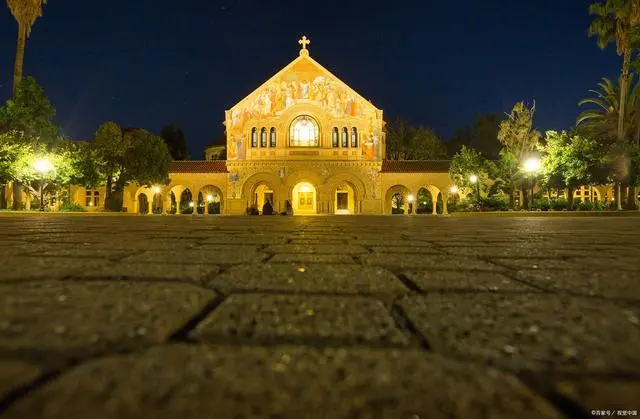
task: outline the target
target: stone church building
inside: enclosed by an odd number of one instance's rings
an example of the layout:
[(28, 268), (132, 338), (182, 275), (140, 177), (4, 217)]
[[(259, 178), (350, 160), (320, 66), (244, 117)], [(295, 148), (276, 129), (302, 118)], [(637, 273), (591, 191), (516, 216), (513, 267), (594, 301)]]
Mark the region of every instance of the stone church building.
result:
[[(271, 202), (275, 211), (284, 211), (287, 200), (292, 204), (294, 214), (390, 214), (400, 195), (404, 203), (399, 210), (407, 212), (408, 203), (423, 187), (431, 193), (434, 213), (438, 196), (443, 202), (440, 213), (446, 213), (446, 203), (452, 183), (448, 175), (449, 161), (385, 161), (385, 140), (383, 112), (311, 57), (307, 47), (310, 41), (304, 36), (299, 42), (301, 49), (298, 57), (225, 113), (227, 160), (175, 161), (170, 172), (170, 184), (145, 187), (129, 186), (125, 191), (124, 204), (128, 212), (180, 213), (187, 205), (200, 213), (243, 214), (252, 206), (261, 209), (266, 199)], [(73, 189), (73, 200), (90, 210), (103, 208), (104, 190)]]

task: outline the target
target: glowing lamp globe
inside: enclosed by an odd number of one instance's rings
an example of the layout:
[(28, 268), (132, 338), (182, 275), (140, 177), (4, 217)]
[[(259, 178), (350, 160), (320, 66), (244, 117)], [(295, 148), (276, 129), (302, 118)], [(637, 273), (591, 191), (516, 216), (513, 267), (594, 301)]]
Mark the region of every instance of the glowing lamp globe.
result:
[(529, 173), (534, 173), (540, 170), (541, 164), (541, 162), (539, 158), (528, 158), (524, 163), (524, 170)]
[(35, 170), (39, 173), (44, 175), (45, 174), (49, 172), (53, 169), (53, 166), (51, 162), (47, 159), (39, 159), (34, 162), (33, 166)]
[(474, 184), (478, 181), (478, 177), (475, 175), (473, 175), (469, 178), (472, 184), (473, 182)]
[(458, 188), (457, 186), (453, 186), (450, 188), (450, 192), (454, 194), (458, 192)]

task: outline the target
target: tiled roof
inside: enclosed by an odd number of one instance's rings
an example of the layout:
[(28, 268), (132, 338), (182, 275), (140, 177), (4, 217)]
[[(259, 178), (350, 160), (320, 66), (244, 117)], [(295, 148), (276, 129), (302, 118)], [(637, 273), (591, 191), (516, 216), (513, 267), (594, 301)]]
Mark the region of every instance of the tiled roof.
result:
[(227, 173), (226, 160), (213, 160), (209, 161), (173, 161), (169, 171), (171, 173)]
[(382, 163), (382, 173), (448, 173), (450, 165), (450, 160), (428, 160), (420, 161), (408, 160), (404, 161), (400, 160), (399, 161), (393, 160), (384, 160)]

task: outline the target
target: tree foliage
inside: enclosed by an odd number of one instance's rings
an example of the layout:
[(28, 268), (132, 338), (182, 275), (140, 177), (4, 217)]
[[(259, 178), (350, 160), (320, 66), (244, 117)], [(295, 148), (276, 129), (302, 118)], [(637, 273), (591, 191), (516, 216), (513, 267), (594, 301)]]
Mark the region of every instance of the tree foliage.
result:
[(16, 131), (24, 133), (24, 139), (33, 140), (37, 140), (46, 142), (53, 141), (59, 137), (60, 129), (53, 121), (56, 113), (55, 109), (47, 97), (42, 87), (31, 77), (27, 77), (19, 83), (15, 97), (7, 102), (0, 110), (0, 131), (5, 132)]
[(174, 160), (186, 160), (189, 158), (185, 136), (183, 130), (173, 124), (170, 124), (162, 128), (160, 136), (163, 138), (168, 148), (171, 155)]
[(113, 122), (104, 122), (97, 130), (93, 144), (95, 148), (96, 163), (91, 167), (85, 167), (87, 173), (93, 175), (92, 179), (99, 179), (104, 178), (106, 189), (105, 204), (108, 209), (118, 211), (122, 210), (122, 193), (127, 185), (133, 182), (140, 185), (151, 185), (155, 183), (166, 183), (168, 179), (168, 173), (171, 161), (171, 156), (163, 139), (142, 129), (123, 129)]
[(403, 119), (397, 119), (387, 124), (385, 128), (387, 131), (387, 147), (386, 158), (389, 160), (435, 160), (447, 158), (447, 148), (442, 140), (436, 134), (432, 129), (422, 126), (414, 127), (410, 123)]
[(490, 170), (489, 165), (482, 155), (482, 154), (470, 148), (464, 146), (453, 158), (450, 165), (449, 175), (458, 187), (476, 188), (475, 184), (472, 183), (470, 179), (472, 175), (477, 176), (482, 189), (487, 187), (491, 182), (489, 174)]
[(457, 153), (463, 145), (476, 150), (481, 153), (487, 158), (493, 160), (498, 159), (501, 145), (498, 139), (498, 132), (501, 119), (501, 115), (497, 114), (488, 114), (477, 117), (472, 127), (466, 127), (456, 132), (449, 144), (451, 154)]
[(540, 132), (533, 129), (533, 119), (535, 112), (535, 104), (530, 108), (522, 101), (516, 104), (505, 120), (500, 123), (498, 135), (498, 139), (503, 146), (511, 153), (515, 156), (518, 161), (522, 161), (531, 153), (536, 149), (541, 138)]

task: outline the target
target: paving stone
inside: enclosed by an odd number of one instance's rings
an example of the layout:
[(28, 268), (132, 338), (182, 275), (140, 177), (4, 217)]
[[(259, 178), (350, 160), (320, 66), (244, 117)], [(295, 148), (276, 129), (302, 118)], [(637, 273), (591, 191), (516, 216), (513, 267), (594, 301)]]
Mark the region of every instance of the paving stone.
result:
[(208, 282), (209, 286), (219, 289), (226, 293), (237, 291), (254, 291), (258, 290), (267, 291), (346, 293), (361, 294), (379, 294), (398, 295), (408, 291), (396, 277), (389, 272), (379, 267), (365, 267), (357, 265), (289, 264), (254, 264), (234, 266)]
[(373, 253), (361, 256), (362, 263), (369, 265), (385, 266), (409, 269), (422, 269), (426, 268), (433, 269), (452, 269), (481, 270), (500, 271), (505, 269), (496, 265), (474, 258), (445, 255), (425, 254), (393, 254)]
[(417, 247), (409, 246), (372, 246), (371, 248), (374, 253), (381, 253), (385, 254), (398, 253), (410, 254), (435, 255), (441, 255), (444, 253), (433, 248), (430, 248), (422, 246)]
[(148, 283), (128, 281), (90, 281), (86, 282), (66, 281), (47, 281), (1, 286), (0, 291), (0, 349), (7, 351), (29, 351), (42, 352), (39, 357), (56, 356), (81, 356), (122, 347), (126, 348), (145, 344), (162, 342), (172, 333), (182, 326), (215, 297), (214, 293), (192, 285)]
[(289, 263), (293, 262), (306, 263), (324, 263), (355, 264), (354, 260), (350, 255), (340, 254), (317, 254), (301, 253), (297, 254), (289, 253), (281, 253), (276, 255), (268, 261), (271, 263)]
[(509, 278), (498, 272), (451, 271), (443, 271), (431, 270), (429, 271), (409, 271), (405, 272), (406, 277), (418, 286), (421, 290), (426, 292), (435, 291), (491, 291), (495, 292), (508, 291), (525, 291), (529, 292), (536, 291), (536, 289)]
[(278, 235), (232, 235), (215, 235), (201, 241), (200, 243), (204, 245), (251, 245), (255, 246), (262, 245), (283, 244), (289, 240), (286, 236)]
[(426, 418), (431, 417), (482, 418), (560, 418), (559, 413), (513, 378), (491, 369), (456, 363), (437, 356), (411, 351), (356, 349), (317, 349), (285, 346), (272, 348), (223, 346), (172, 345), (150, 349), (142, 353), (103, 359), (81, 365), (12, 406), (3, 417), (7, 419), (55, 419), (84, 418), (101, 419), (168, 418), (197, 419), (205, 417), (236, 417), (296, 419), (303, 418)]
[(303, 295), (245, 294), (234, 294), (226, 299), (212, 314), (199, 324), (192, 336), (203, 341), (217, 341), (220, 337), (261, 342), (280, 342), (284, 341), (302, 343), (332, 342), (356, 344), (377, 344), (406, 345), (408, 340), (397, 327), (387, 308), (379, 301), (370, 297), (355, 297)]
[(228, 246), (220, 246), (216, 247), (209, 247), (205, 249), (194, 249), (182, 251), (146, 251), (140, 254), (131, 256), (123, 259), (124, 262), (137, 263), (149, 263), (158, 262), (162, 263), (207, 264), (228, 264), (251, 263), (259, 262), (265, 258), (267, 254), (257, 252), (256, 248), (245, 247), (237, 248), (232, 248)]
[(509, 368), (538, 370), (547, 368), (571, 371), (640, 371), (640, 352), (636, 350), (640, 344), (639, 310), (623, 309), (606, 301), (565, 297), (545, 294), (435, 294), (427, 296), (404, 296), (400, 303), (413, 323), (437, 351), (495, 364)]
[(598, 270), (594, 269), (588, 270), (559, 271), (547, 270), (533, 270), (519, 271), (515, 273), (516, 277), (531, 284), (556, 292), (566, 292), (588, 296), (599, 296), (609, 298), (631, 299), (640, 300), (640, 283), (638, 279), (638, 273), (627, 271), (619, 271), (614, 267), (604, 270)]
[[(603, 410), (629, 412), (628, 414), (622, 413), (613, 414), (609, 416), (637, 416), (640, 412), (640, 405), (638, 401), (640, 394), (640, 378), (634, 381), (630, 380), (595, 378), (577, 378), (573, 379), (567, 379), (557, 382), (555, 386), (556, 391), (566, 397), (583, 406), (588, 413), (594, 410)], [(634, 414), (630, 413), (633, 411), (637, 412)], [(591, 412), (592, 416), (597, 415)]]
[(200, 265), (194, 264), (143, 263), (122, 262), (117, 262), (111, 265), (107, 265), (76, 276), (81, 279), (97, 278), (110, 279), (148, 279), (171, 280), (183, 280), (193, 282), (199, 282), (213, 276), (219, 272), (219, 267), (214, 265), (204, 264)]
[(322, 254), (339, 254), (350, 255), (369, 254), (368, 250), (361, 246), (353, 245), (347, 245), (343, 244), (339, 245), (298, 245), (286, 244), (284, 245), (275, 245), (269, 246), (263, 251), (271, 253), (299, 253)]
[(0, 266), (2, 266), (0, 273), (0, 283), (7, 281), (11, 281), (41, 279), (59, 279), (71, 275), (94, 270), (111, 264), (110, 260), (101, 259), (62, 257), (15, 256), (0, 257)]
[(29, 384), (39, 376), (42, 372), (38, 366), (17, 360), (0, 360), (0, 400), (2, 399), (11, 391)]
[(568, 270), (584, 268), (584, 265), (578, 265), (567, 260), (556, 258), (552, 258), (548, 259), (544, 258), (499, 258), (491, 257), (490, 261), (513, 270), (530, 270), (545, 269), (564, 270)]

